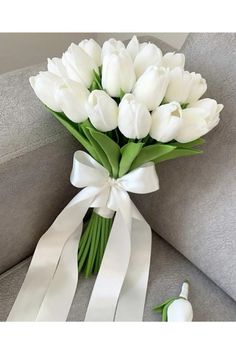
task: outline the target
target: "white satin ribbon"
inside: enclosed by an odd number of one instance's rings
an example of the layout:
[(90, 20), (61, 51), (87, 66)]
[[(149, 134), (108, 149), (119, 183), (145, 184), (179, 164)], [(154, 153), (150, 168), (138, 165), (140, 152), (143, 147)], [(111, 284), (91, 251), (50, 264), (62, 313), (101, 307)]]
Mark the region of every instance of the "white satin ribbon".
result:
[(9, 315), (8, 321), (66, 321), (76, 290), (78, 279), (77, 251), (82, 229), (83, 219), (89, 207), (100, 208), (108, 207), (116, 213), (111, 231), (100, 269), (91, 296), (86, 315), (85, 321), (142, 321), (149, 271), (151, 248), (151, 229), (133, 204), (127, 192), (144, 194), (155, 191), (160, 187), (153, 162), (148, 163), (115, 180), (109, 177), (108, 171), (85, 152), (77, 151), (74, 155), (71, 183), (78, 188), (86, 187), (77, 194), (59, 215), (52, 225), (39, 241), (23, 284)]

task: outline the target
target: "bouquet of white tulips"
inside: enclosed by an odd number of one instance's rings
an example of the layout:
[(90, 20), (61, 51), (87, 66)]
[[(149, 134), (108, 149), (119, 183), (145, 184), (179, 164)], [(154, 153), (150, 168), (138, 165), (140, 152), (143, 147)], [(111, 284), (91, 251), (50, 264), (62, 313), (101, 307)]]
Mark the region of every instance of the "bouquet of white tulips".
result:
[[(36, 318), (46, 320), (54, 313), (54, 318), (66, 319), (76, 286), (76, 271), (68, 272), (70, 262), (78, 262), (77, 272), (84, 272), (86, 276), (99, 272), (88, 309), (87, 320), (120, 320), (141, 319), (145, 298), (150, 261), (151, 233), (150, 228), (132, 203), (127, 192), (148, 193), (157, 190), (159, 186), (154, 164), (184, 156), (198, 155), (202, 152), (195, 147), (204, 143), (202, 137), (219, 123), (219, 114), (224, 106), (209, 98), (200, 99), (207, 89), (206, 80), (196, 73), (185, 71), (185, 56), (179, 53), (168, 53), (164, 55), (156, 45), (151, 43), (140, 43), (134, 35), (126, 47), (120, 40), (111, 39), (105, 42), (102, 47), (93, 39), (83, 41), (78, 44), (71, 44), (61, 58), (48, 59), (48, 70), (30, 78), (31, 85), (38, 97), (53, 115), (80, 143), (89, 153), (79, 151), (75, 153), (71, 181), (73, 185), (80, 188), (85, 187), (68, 205), (40, 241), (37, 248), (47, 249), (49, 264), (40, 279), (45, 278), (44, 291), (42, 284), (38, 284), (39, 302), (32, 310), (34, 319), (36, 308), (42, 307)], [(24, 303), (29, 287), (33, 288), (32, 273), (24, 282), (21, 299), (15, 303)], [(45, 252), (40, 256), (37, 250), (31, 269), (31, 273), (40, 263), (43, 270)], [(78, 229), (89, 207), (92, 211), (80, 237)], [(67, 283), (72, 273), (73, 277), (70, 284), (71, 294), (61, 282)], [(62, 297), (61, 301), (51, 301), (56, 290)], [(24, 313), (18, 309), (17, 304), (10, 317), (15, 319), (14, 311), (24, 317)], [(61, 315), (62, 303), (68, 308)], [(50, 243), (50, 236), (54, 241)]]
[[(211, 98), (200, 99), (207, 89), (206, 80), (202, 78), (200, 74), (193, 73), (184, 70), (185, 58), (183, 54), (167, 53), (163, 56), (162, 51), (153, 43), (139, 43), (138, 39), (134, 36), (126, 47), (122, 42), (112, 39), (105, 42), (101, 48), (94, 39), (84, 40), (77, 45), (72, 44), (61, 58), (48, 59), (48, 71), (39, 73), (36, 77), (31, 77), (30, 82), (36, 94), (54, 115), (87, 150), (91, 156), (108, 170), (111, 177), (117, 178), (149, 161), (156, 163), (183, 156), (194, 155), (202, 152), (194, 147), (203, 143), (200, 137), (206, 134), (219, 123), (219, 114), (223, 107)], [(78, 261), (79, 267), (88, 276), (93, 272), (97, 273), (102, 259), (112, 222), (112, 212), (95, 210), (80, 241)]]

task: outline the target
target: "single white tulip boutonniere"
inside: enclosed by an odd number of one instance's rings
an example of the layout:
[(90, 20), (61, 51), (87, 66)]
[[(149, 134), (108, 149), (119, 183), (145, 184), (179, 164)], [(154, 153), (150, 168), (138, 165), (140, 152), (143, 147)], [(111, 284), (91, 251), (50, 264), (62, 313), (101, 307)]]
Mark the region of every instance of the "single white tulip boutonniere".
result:
[(179, 296), (170, 298), (165, 301), (159, 305), (156, 306), (153, 310), (162, 314), (162, 321), (167, 322), (191, 322), (193, 318), (193, 311), (192, 306), (188, 299), (189, 285), (190, 284), (186, 281), (182, 284), (182, 288)]

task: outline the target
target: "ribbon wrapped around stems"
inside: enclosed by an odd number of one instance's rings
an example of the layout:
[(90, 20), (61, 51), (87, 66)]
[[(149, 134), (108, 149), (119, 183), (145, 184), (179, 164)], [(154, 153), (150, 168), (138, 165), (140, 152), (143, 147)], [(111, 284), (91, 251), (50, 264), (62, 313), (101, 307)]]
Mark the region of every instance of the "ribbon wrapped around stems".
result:
[(85, 152), (77, 151), (74, 155), (71, 183), (76, 187), (83, 188), (62, 211), (48, 230), (40, 239), (37, 246), (23, 284), (9, 315), (8, 321), (66, 321), (76, 290), (78, 279), (77, 253), (79, 241), (81, 236), (84, 216), (90, 207), (99, 208), (107, 207), (116, 212), (112, 228), (100, 268), (91, 296), (86, 315), (85, 321), (142, 321), (149, 272), (151, 251), (151, 229), (129, 197), (128, 192), (144, 194), (156, 191), (160, 187), (154, 164), (150, 162), (136, 169), (117, 179), (110, 178), (108, 171)]

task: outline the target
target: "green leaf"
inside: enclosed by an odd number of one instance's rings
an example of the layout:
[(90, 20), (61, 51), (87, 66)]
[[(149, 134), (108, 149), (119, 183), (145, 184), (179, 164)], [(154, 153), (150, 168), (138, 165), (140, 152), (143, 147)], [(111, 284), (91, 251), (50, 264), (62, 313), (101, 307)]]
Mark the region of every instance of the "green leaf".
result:
[(163, 322), (167, 322), (168, 318), (167, 317), (167, 311), (169, 306), (168, 305), (170, 304), (166, 304), (163, 308), (162, 315), (162, 320)]
[(177, 148), (176, 150), (172, 151), (165, 155), (159, 157), (152, 161), (155, 163), (159, 163), (164, 161), (181, 157), (197, 155), (203, 153), (203, 151), (195, 149), (187, 149)]
[(101, 79), (100, 74), (100, 70), (98, 74), (94, 69), (93, 71), (93, 80), (91, 85), (89, 89), (91, 91), (95, 90), (96, 89), (102, 90)]
[(130, 167), (134, 160), (140, 152), (144, 144), (142, 143), (138, 143), (130, 142), (128, 143), (122, 147), (121, 152), (122, 155), (119, 167), (119, 177), (123, 176), (123, 175), (129, 171)]
[(125, 93), (126, 94), (121, 88), (120, 90), (120, 96), (119, 94), (120, 100), (124, 97)]
[(112, 175), (115, 179), (118, 175), (120, 157), (120, 148), (118, 144), (114, 142), (114, 141), (105, 134), (90, 128), (89, 130), (91, 135), (103, 151), (111, 167), (112, 173)]
[(102, 77), (102, 65), (98, 67), (100, 77)]
[(179, 297), (177, 297), (167, 303), (164, 307), (163, 309), (162, 316), (162, 321), (168, 322), (168, 309), (171, 304), (177, 299), (179, 299)]
[(188, 107), (189, 103), (182, 103), (181, 106), (182, 109), (186, 109)]
[(99, 86), (98, 86), (96, 81), (94, 80), (93, 80), (91, 85), (89, 89), (91, 92), (95, 90), (99, 89)]
[(168, 303), (173, 301), (174, 300), (178, 299), (178, 297), (172, 297), (166, 300), (162, 303), (158, 305), (153, 308), (153, 311), (157, 311), (158, 312), (163, 309), (164, 306), (168, 304)]
[(144, 147), (135, 159), (132, 164), (130, 169), (132, 170), (150, 161), (154, 161), (162, 156), (167, 154), (176, 149), (176, 146), (175, 146), (164, 144), (157, 143), (157, 144), (152, 145)]
[(112, 174), (112, 169), (108, 159), (102, 147), (97, 141), (92, 134), (92, 132), (96, 132), (95, 128), (92, 125), (89, 120), (86, 121), (80, 124), (80, 128), (89, 141), (91, 145), (92, 145), (95, 152), (95, 156), (94, 154), (93, 156), (97, 161), (103, 165), (103, 167), (107, 169), (110, 175)]
[(178, 147), (187, 148), (192, 148), (192, 147), (201, 145), (205, 143), (205, 140), (202, 138), (198, 138), (200, 139), (197, 139), (191, 142), (185, 143), (174, 142), (170, 144)]

